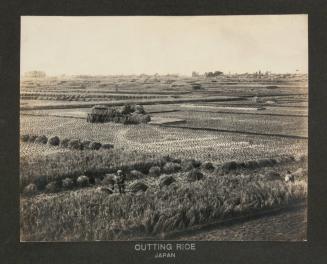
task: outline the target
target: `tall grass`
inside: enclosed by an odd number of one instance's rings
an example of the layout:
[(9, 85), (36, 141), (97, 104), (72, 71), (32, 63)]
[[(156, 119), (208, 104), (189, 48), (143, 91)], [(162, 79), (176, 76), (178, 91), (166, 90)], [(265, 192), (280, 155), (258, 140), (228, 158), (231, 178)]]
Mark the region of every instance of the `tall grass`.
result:
[(157, 235), (167, 232), (186, 228), (198, 224), (203, 224), (212, 221), (240, 215), (265, 208), (270, 208), (306, 199), (307, 193), (307, 183), (303, 181), (287, 184), (280, 181), (268, 181), (259, 175), (238, 176), (234, 175), (217, 177), (208, 177), (204, 180), (193, 183), (177, 183), (162, 189), (150, 188), (144, 194), (135, 195), (128, 193), (124, 195), (108, 195), (91, 188), (52, 195), (41, 195), (30, 198), (21, 199), (21, 240), (58, 241), (102, 240), (131, 239), (141, 236)]
[(20, 178), (22, 187), (32, 182), (37, 178), (42, 177), (49, 181), (59, 180), (68, 177), (75, 177), (85, 173), (94, 175), (98, 173), (101, 174), (110, 172), (116, 170), (117, 167), (122, 168), (130, 166), (134, 169), (140, 169), (142, 164), (150, 169), (151, 166), (158, 164), (153, 160), (158, 160), (158, 155), (140, 153), (136, 151), (128, 152), (121, 149), (115, 149), (103, 150), (99, 150), (75, 151), (71, 151), (44, 156), (21, 158), (20, 163)]

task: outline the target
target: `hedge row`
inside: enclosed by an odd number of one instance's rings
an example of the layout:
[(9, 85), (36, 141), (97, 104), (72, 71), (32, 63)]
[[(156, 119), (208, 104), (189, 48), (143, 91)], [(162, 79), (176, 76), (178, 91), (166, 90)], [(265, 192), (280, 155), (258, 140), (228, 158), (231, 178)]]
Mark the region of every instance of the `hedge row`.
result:
[(107, 144), (102, 144), (98, 142), (94, 141), (90, 141), (86, 140), (82, 141), (78, 139), (71, 139), (67, 138), (61, 139), (57, 136), (53, 136), (49, 137), (49, 138), (43, 135), (40, 136), (34, 135), (25, 134), (20, 137), (22, 142), (36, 143), (43, 144), (47, 144), (53, 146), (59, 146), (64, 148), (68, 148), (76, 150), (83, 150), (87, 149), (92, 150), (106, 149), (110, 149), (114, 147), (114, 145), (106, 143)]
[(81, 175), (75, 179), (69, 178), (65, 178), (65, 179), (48, 182), (46, 178), (44, 177), (40, 177), (36, 179), (33, 183), (31, 183), (24, 187), (23, 192), (23, 194), (28, 195), (34, 195), (38, 193), (43, 191), (47, 193), (53, 193), (58, 192), (62, 190), (70, 190), (76, 187), (86, 187), (90, 185), (90, 184), (94, 184), (94, 178), (93, 181), (88, 177), (84, 175)]
[[(143, 179), (147, 175), (154, 177), (159, 177), (159, 186), (161, 187), (169, 185), (176, 180), (175, 178), (169, 174), (175, 173), (179, 171), (184, 171), (187, 178), (190, 182), (203, 179), (204, 176), (200, 169), (195, 167), (185, 166), (186, 163), (188, 165), (195, 160), (189, 160), (189, 162), (181, 162), (180, 160), (171, 159), (170, 157), (165, 157), (158, 160), (147, 161), (142, 164), (135, 164), (130, 167), (121, 167), (125, 174), (127, 180)], [(115, 175), (116, 169), (111, 169), (111, 173), (102, 173), (100, 176), (90, 172), (85, 172), (84, 175), (77, 175), (69, 177), (66, 176), (49, 182), (46, 176), (40, 176), (34, 179), (34, 181), (25, 186), (22, 190), (24, 195), (34, 195), (41, 192), (52, 193), (58, 192), (64, 190), (69, 190), (80, 187), (86, 187), (92, 185), (106, 185), (110, 187), (102, 191), (104, 191), (112, 193), (116, 182), (115, 179)], [(137, 181), (134, 185), (130, 186), (130, 191), (135, 192), (141, 190), (145, 191), (148, 187), (141, 181)]]
[(267, 158), (255, 160), (251, 160), (243, 162), (233, 161), (226, 162), (219, 165), (217, 169), (223, 171), (221, 172), (227, 173), (234, 170), (241, 169), (254, 169), (266, 167), (270, 167), (275, 165), (278, 164), (286, 163), (296, 161), (303, 161), (307, 159), (308, 158), (304, 155), (298, 156), (297, 157), (290, 155), (286, 155), (275, 158)]
[[(237, 169), (253, 169), (273, 166), (276, 164), (298, 161), (303, 161), (308, 157), (304, 156), (295, 157), (293, 156), (283, 156), (273, 159), (266, 159), (252, 160), (244, 162), (229, 161), (215, 166), (209, 162), (202, 162), (192, 159), (183, 160), (173, 158), (169, 156), (165, 156), (161, 158), (153, 160), (146, 160), (139, 163), (135, 163), (116, 167), (110, 167), (106, 169), (96, 170), (92, 169), (84, 171), (83, 174), (85, 181), (87, 180), (87, 184), (78, 183), (81, 176), (81, 172), (73, 175), (62, 175), (55, 181), (49, 182), (46, 176), (40, 176), (36, 178), (26, 186), (22, 186), (24, 194), (30, 194), (45, 190), (47, 192), (54, 192), (61, 189), (67, 189), (75, 187), (73, 186), (82, 187), (97, 183), (97, 181), (105, 184), (107, 175), (112, 175), (121, 169), (126, 176), (126, 180), (142, 179), (147, 176), (158, 177), (173, 174), (179, 172), (184, 172), (189, 181), (194, 181), (202, 179), (204, 176), (201, 171), (205, 171), (213, 173), (218, 173), (219, 176), (221, 171), (224, 174)], [(84, 148), (96, 145), (91, 142), (84, 142), (85, 146), (77, 140), (67, 141), (67, 146), (71, 147), (72, 144)], [(60, 141), (60, 145), (65, 144), (64, 140)], [(48, 141), (51, 141), (51, 137)]]

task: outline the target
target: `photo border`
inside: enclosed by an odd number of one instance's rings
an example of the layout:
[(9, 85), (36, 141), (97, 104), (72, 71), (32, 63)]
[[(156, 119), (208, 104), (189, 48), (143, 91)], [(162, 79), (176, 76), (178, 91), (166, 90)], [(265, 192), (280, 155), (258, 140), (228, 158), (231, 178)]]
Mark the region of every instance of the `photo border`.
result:
[(327, 110), (325, 101), (327, 97), (326, 80), (327, 45), (325, 32), (327, 27), (326, 18), (327, 7), (325, 1), (283, 0), (268, 1), (264, 0), (222, 1), (164, 1), (156, 2), (152, 0), (134, 1), (105, 1), (97, 0), (85, 2), (80, 0), (34, 1), (2, 1), (0, 57), (1, 83), (0, 111), (0, 130), (2, 134), (0, 158), (1, 182), (0, 186), (1, 216), (1, 227), (0, 236), (2, 240), (0, 252), (0, 262), (7, 263), (154, 263), (153, 252), (138, 252), (134, 250), (135, 241), (131, 242), (108, 241), (104, 242), (67, 242), (63, 243), (51, 242), (39, 242), (19, 243), (19, 113), (20, 45), (20, 15), (67, 15), (71, 16), (92, 15), (246, 15), (269, 14), (308, 14), (309, 26), (309, 146), (308, 224), (307, 242), (236, 242), (214, 241), (196, 242), (196, 250), (191, 252), (181, 251), (175, 259), (162, 259), (161, 261), (170, 261), (186, 263), (324, 263), (327, 259), (326, 254), (327, 214), (326, 210), (327, 198), (327, 170), (324, 162), (327, 142), (326, 137), (327, 126), (326, 117)]

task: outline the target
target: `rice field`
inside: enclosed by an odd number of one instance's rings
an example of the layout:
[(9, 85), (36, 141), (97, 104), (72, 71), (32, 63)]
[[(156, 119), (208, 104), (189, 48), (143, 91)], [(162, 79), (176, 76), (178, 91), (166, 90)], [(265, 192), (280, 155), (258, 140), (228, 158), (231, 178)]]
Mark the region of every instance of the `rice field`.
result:
[[(274, 157), (283, 154), (307, 153), (307, 141), (301, 139), (283, 138), (277, 137), (213, 132), (211, 131), (200, 131), (186, 130), (170, 127), (163, 127), (147, 125), (126, 125), (109, 123), (101, 124), (96, 124), (86, 123), (84, 119), (68, 118), (64, 118), (49, 116), (21, 116), (21, 134), (27, 133), (46, 136), (55, 135), (60, 137), (77, 138), (83, 140), (92, 140), (104, 143), (111, 143), (120, 148), (127, 150), (150, 154), (153, 153), (164, 155), (169, 155), (179, 158), (191, 158), (213, 162), (222, 162), (230, 160), (240, 160), (255, 159), (265, 157)], [(45, 121), (49, 126), (43, 126)]]
[(186, 111), (178, 111), (180, 112), (153, 114), (163, 117), (185, 119), (186, 123), (179, 125), (184, 127), (207, 128), (222, 129), (227, 130), (247, 132), (252, 132), (268, 134), (277, 134), (295, 136), (301, 136), (306, 137), (308, 133), (308, 121), (307, 117), (285, 116), (264, 115), (244, 114), (241, 115), (237, 113), (214, 113), (208, 112)]
[(52, 155), (53, 154), (66, 152), (69, 150), (53, 146), (46, 145), (42, 144), (26, 143), (21, 142), (23, 143), (20, 143), (20, 159), (23, 160), (31, 160), (37, 157), (44, 156)]
[[(308, 134), (307, 81), (304, 76), (284, 77), (257, 80), (246, 77), (233, 77), (211, 80), (203, 77), (194, 78), (169, 75), (165, 76), (125, 76), (57, 78), (36, 81), (22, 80), (20, 135), (57, 136), (62, 140), (66, 138), (114, 145), (114, 149), (80, 150), (27, 142), (20, 142), (21, 222), (21, 241), (78, 241), (101, 240), (129, 240), (148, 237), (162, 238), (163, 234), (249, 213), (305, 201), (307, 196), (307, 170)], [(85, 118), (93, 104), (121, 105), (126, 101), (144, 101), (144, 109), (154, 118), (152, 124), (127, 125), (116, 123), (88, 123)], [(126, 194), (120, 196), (115, 188), (112, 194), (105, 182), (106, 173), (115, 173), (119, 168), (127, 173)], [(297, 175), (294, 182), (285, 181), (284, 176), (289, 171)], [(133, 191), (135, 183), (147, 187), (143, 190)], [(79, 185), (78, 180), (83, 175), (87, 180), (86, 185)], [(66, 190), (63, 181), (69, 179), (73, 185)], [(162, 186), (162, 180), (167, 176), (173, 182)], [(175, 124), (168, 124), (169, 120), (180, 121)], [(31, 193), (24, 192), (29, 185)], [(194, 90), (195, 84), (202, 88)], [(269, 175), (274, 175), (278, 178), (271, 179)], [(149, 172), (158, 171), (155, 176)]]
[(145, 193), (120, 195), (109, 195), (99, 192), (93, 188), (50, 195), (40, 195), (30, 199), (22, 198), (21, 203), (21, 241), (78, 241), (101, 240), (127, 240), (135, 238), (161, 236), (172, 231), (184, 229), (194, 225), (204, 224), (214, 220), (230, 218), (244, 214), (303, 200), (306, 196), (306, 181), (299, 181), (294, 184), (288, 184), (278, 181), (268, 181), (258, 174), (235, 176), (209, 176), (204, 180), (189, 184), (184, 184), (180, 181), (164, 189), (149, 188)]

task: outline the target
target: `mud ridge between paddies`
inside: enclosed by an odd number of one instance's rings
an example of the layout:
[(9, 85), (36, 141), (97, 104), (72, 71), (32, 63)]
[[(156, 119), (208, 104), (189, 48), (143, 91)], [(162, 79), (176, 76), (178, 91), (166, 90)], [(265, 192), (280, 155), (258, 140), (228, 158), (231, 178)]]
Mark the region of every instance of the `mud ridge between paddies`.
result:
[(173, 125), (163, 125), (165, 124), (159, 126), (165, 127), (169, 127), (183, 129), (197, 130), (208, 131), (220, 132), (233, 133), (241, 134), (256, 135), (263, 136), (280, 137), (298, 139), (309, 139), (307, 138), (309, 137), (292, 135), (278, 134), (262, 133), (246, 131), (230, 130), (221, 129), (211, 128), (196, 127), (192, 127)]
[(143, 105), (160, 104), (172, 104), (190, 102), (212, 102), (225, 101), (244, 100), (247, 98), (232, 96), (216, 96), (208, 98), (197, 98), (175, 99), (165, 99), (143, 100), (125, 100), (110, 102), (106, 101), (102, 101), (90, 103), (91, 102), (80, 103), (82, 102), (71, 104), (65, 104), (37, 106), (24, 106), (20, 107), (20, 110), (31, 110), (52, 109), (56, 109), (79, 108), (89, 108), (99, 104), (109, 106), (122, 106), (128, 103), (139, 104)]

